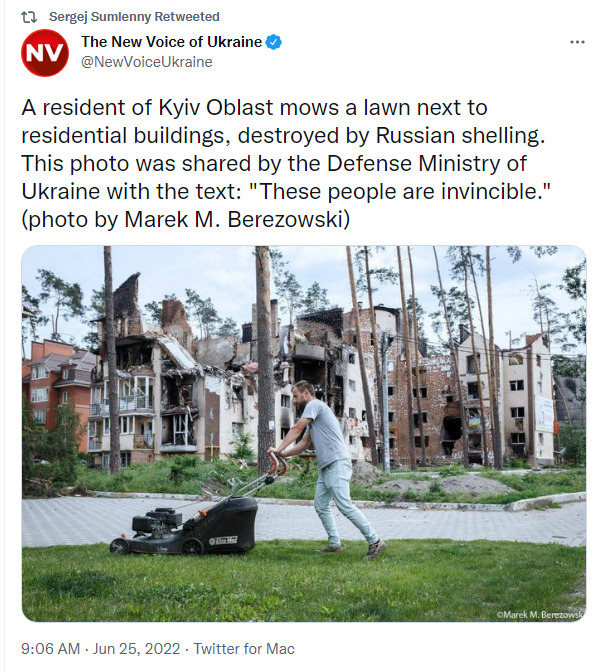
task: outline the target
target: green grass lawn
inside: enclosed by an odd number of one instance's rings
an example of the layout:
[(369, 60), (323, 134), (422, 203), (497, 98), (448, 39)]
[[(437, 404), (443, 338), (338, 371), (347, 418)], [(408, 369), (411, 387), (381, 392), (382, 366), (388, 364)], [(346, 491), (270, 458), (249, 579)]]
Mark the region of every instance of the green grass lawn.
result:
[[(235, 479), (242, 483), (257, 478), (256, 468), (241, 468), (226, 461), (207, 463), (194, 456), (184, 456), (173, 459), (161, 460), (149, 465), (134, 465), (113, 475), (106, 471), (79, 468), (76, 484), (91, 490), (126, 492), (139, 492), (201, 494), (205, 488), (218, 495), (230, 493), (230, 480)], [(435, 487), (430, 491), (422, 493), (410, 492), (403, 497), (407, 501), (443, 502), (470, 502), (504, 504), (522, 499), (560, 493), (585, 491), (586, 487), (586, 469), (574, 468), (563, 472), (529, 472), (525, 474), (500, 474), (491, 469), (477, 470), (477, 475), (498, 480), (515, 489), (514, 493), (487, 495), (475, 499), (467, 493), (447, 493), (438, 491)], [(291, 459), (291, 468), (285, 478), (259, 491), (258, 496), (288, 499), (313, 499), (318, 472), (314, 464), (305, 462), (299, 464)], [(398, 493), (377, 487), (389, 479), (407, 478), (421, 480), (431, 480), (426, 471), (412, 472), (400, 470), (386, 475), (382, 474), (373, 485), (368, 486), (353, 482), (351, 486), (351, 495), (354, 500), (393, 501)], [(467, 472), (458, 466), (437, 468), (441, 475), (459, 475)]]
[[(317, 555), (318, 542), (288, 541), (262, 542), (248, 554), (225, 556), (118, 556), (109, 554), (107, 544), (23, 550), (23, 612), (34, 621), (444, 621), (544, 620), (541, 611), (571, 613), (584, 610), (585, 548), (507, 542), (430, 540), (390, 540), (386, 553), (375, 561), (364, 561), (365, 543), (347, 542), (344, 554)], [(498, 611), (528, 612), (527, 619), (499, 618)], [(530, 610), (539, 611), (540, 617), (530, 617)]]

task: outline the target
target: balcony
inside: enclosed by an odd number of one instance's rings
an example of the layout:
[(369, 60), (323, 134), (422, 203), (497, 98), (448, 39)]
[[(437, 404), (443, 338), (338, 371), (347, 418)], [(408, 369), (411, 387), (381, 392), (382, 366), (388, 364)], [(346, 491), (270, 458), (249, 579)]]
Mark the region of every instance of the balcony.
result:
[(134, 434), (133, 439), (133, 449), (152, 449), (154, 446), (154, 433), (147, 432), (142, 434)]
[[(119, 411), (153, 410), (153, 398), (149, 395), (131, 395), (129, 396), (123, 396), (119, 397)], [(108, 398), (104, 398), (103, 403), (95, 403), (91, 404), (90, 411), (91, 416), (101, 416), (109, 414), (109, 403)]]
[(102, 439), (94, 437), (89, 437), (88, 442), (88, 452), (100, 452), (102, 449)]

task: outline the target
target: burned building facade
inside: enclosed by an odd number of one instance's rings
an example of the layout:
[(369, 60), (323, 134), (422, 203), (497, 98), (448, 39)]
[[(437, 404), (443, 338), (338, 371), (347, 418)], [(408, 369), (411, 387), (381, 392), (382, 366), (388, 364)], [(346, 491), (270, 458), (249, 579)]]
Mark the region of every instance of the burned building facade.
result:
[[(161, 325), (144, 325), (138, 305), (138, 274), (134, 274), (114, 292), (121, 461), (123, 466), (135, 463), (151, 462), (161, 457), (194, 452), (209, 458), (218, 453), (223, 440), (232, 440), (232, 429), (246, 426), (253, 405), (252, 386), (243, 374), (225, 371), (209, 364), (200, 363), (193, 356), (195, 341), (181, 302), (174, 300), (164, 300)], [(88, 450), (97, 465), (108, 466), (110, 447), (110, 425), (108, 401), (108, 366), (105, 360), (104, 318), (98, 322), (101, 363), (93, 370), (88, 429)]]

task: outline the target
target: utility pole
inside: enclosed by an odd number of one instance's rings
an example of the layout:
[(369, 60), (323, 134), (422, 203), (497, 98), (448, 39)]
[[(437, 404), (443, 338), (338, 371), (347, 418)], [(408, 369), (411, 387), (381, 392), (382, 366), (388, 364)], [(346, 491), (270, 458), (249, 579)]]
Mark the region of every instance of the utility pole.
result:
[(119, 405), (118, 392), (118, 376), (116, 358), (116, 341), (114, 325), (114, 304), (112, 274), (112, 246), (104, 246), (105, 303), (105, 330), (106, 352), (108, 372), (109, 415), (110, 429), (110, 447), (109, 464), (111, 475), (119, 472), (121, 464), (120, 449)]
[(376, 432), (372, 402), (364, 356), (357, 298), (356, 294), (355, 283), (350, 246), (346, 246), (347, 260), (352, 301), (358, 352), (365, 406), (369, 433), (371, 445), (371, 450), (372, 464), (375, 466), (378, 462), (378, 456), (376, 438)]
[(259, 473), (264, 473), (269, 468), (268, 449), (275, 446), (275, 415), (274, 382), (271, 324), (270, 273), (269, 246), (257, 246), (255, 250), (256, 270), (257, 335), (258, 365), (258, 469)]

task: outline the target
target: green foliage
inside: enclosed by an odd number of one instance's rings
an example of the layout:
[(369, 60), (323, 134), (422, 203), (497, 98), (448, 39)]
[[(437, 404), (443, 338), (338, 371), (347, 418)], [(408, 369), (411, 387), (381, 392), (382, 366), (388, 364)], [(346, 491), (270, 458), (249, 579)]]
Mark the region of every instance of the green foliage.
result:
[(33, 340), (37, 340), (38, 336), (38, 328), (48, 323), (49, 318), (40, 312), (41, 297), (33, 296), (23, 284), (22, 286), (22, 307), (27, 309), (30, 315), (22, 318), (22, 337), (23, 343), (30, 335)]
[(230, 336), (239, 337), (240, 333), (238, 326), (236, 322), (233, 318), (229, 317), (222, 320), (217, 331), (218, 336), (226, 337)]
[(509, 465), (511, 469), (531, 469), (531, 465), (525, 460), (521, 458), (511, 458), (510, 461), (510, 465)]
[(305, 313), (310, 313), (327, 310), (330, 306), (327, 296), (327, 288), (321, 287), (317, 281), (314, 281), (305, 292), (304, 296), (301, 301), (301, 307)]
[(59, 277), (51, 271), (46, 269), (39, 269), (37, 277), (42, 289), (39, 295), (40, 302), (47, 302), (51, 304), (54, 312), (51, 316), (52, 326), (52, 338), (57, 341), (60, 337), (59, 322), (61, 318), (68, 320), (76, 317), (80, 318), (85, 315), (84, 296), (79, 283), (70, 283)]
[(30, 479), (42, 479), (50, 482), (55, 488), (74, 484), (76, 478), (77, 466), (81, 457), (78, 451), (78, 446), (84, 429), (80, 423), (80, 417), (71, 404), (58, 406), (56, 414), (55, 428), (48, 430), (34, 423), (31, 418), (31, 409), (24, 400), (22, 416), (22, 478), (25, 489)]
[(578, 465), (586, 465), (586, 428), (582, 426), (572, 425), (566, 425), (560, 429), (560, 440), (561, 446), (566, 449), (564, 456), (566, 461)]
[(432, 494), (438, 495), (443, 493), (443, 490), (438, 479), (433, 479), (429, 487), (429, 493)]
[(459, 464), (452, 464), (447, 466), (443, 466), (437, 469), (438, 472), (441, 477), (445, 477), (462, 475), (467, 473), (464, 467)]
[(253, 441), (254, 437), (252, 433), (249, 432), (239, 431), (234, 436), (230, 443), (235, 449), (232, 455), (233, 459), (251, 460), (256, 457), (252, 449)]
[[(144, 307), (150, 317), (150, 319), (154, 324), (161, 325), (162, 321), (162, 299), (161, 301), (152, 301), (144, 305)], [(163, 300), (176, 299), (177, 297), (173, 294), (165, 294), (164, 298)]]

